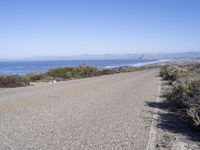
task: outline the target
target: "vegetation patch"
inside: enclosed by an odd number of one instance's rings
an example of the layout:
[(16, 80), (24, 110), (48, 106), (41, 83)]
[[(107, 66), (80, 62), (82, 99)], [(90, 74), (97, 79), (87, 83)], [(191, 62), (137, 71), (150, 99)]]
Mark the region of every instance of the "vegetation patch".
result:
[(188, 123), (188, 124), (196, 129), (200, 129), (200, 64), (190, 64), (186, 65), (173, 65), (165, 66), (161, 69), (160, 76), (161, 76), (163, 80), (168, 80), (172, 86), (171, 90), (165, 94), (165, 96), (171, 107), (175, 108), (176, 113), (180, 116), (180, 118)]
[(16, 75), (8, 75), (10, 76), (4, 75), (6, 76), (0, 76), (0, 87), (2, 88), (6, 88), (4, 87), (8, 88), (21, 87), (25, 86), (30, 85), (29, 79), (28, 81), (26, 78)]
[(34, 82), (37, 81), (42, 80), (43, 77), (44, 79), (44, 74), (40, 73), (28, 73), (30, 74), (26, 74), (25, 76), (30, 82)]
[(46, 75), (54, 78), (60, 78), (65, 80), (66, 79), (72, 79), (91, 77), (95, 76), (100, 75), (100, 71), (95, 67), (90, 66), (86, 65), (79, 65), (81, 66), (73, 67), (55, 68), (51, 69), (48, 71), (47, 71)]
[(133, 67), (125, 66), (113, 68), (106, 69), (102, 69), (95, 67), (86, 65), (82, 64), (84, 65), (81, 65), (73, 67), (64, 67), (52, 68), (47, 71), (48, 72), (42, 73), (30, 73), (22, 76), (14, 75), (8, 75), (0, 76), (0, 87), (4, 88), (17, 87), (25, 86), (30, 85), (30, 82), (40, 82), (59, 81), (63, 81), (72, 79), (76, 79), (85, 78), (103, 75), (108, 75), (118, 73), (129, 72), (147, 69), (152, 67)]

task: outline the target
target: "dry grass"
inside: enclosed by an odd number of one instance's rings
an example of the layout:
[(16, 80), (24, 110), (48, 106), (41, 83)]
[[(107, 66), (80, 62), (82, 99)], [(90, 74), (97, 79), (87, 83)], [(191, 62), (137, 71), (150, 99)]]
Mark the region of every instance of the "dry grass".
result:
[(191, 64), (187, 65), (180, 65), (182, 66), (176, 65), (164, 66), (161, 70), (160, 74), (163, 79), (163, 80), (167, 80), (171, 83), (172, 87), (171, 91), (166, 93), (165, 96), (171, 107), (174, 107), (176, 111), (180, 116), (183, 119), (189, 123), (189, 125), (196, 128), (196, 129), (200, 129), (200, 64)]

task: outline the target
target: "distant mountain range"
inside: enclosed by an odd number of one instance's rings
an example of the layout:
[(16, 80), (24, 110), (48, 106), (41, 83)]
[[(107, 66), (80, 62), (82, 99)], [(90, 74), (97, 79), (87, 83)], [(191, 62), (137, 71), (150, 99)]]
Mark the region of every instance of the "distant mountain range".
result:
[(182, 53), (168, 53), (150, 54), (111, 54), (93, 55), (88, 54), (69, 56), (40, 56), (27, 58), (15, 59), (0, 59), (0, 61), (42, 61), (55, 60), (53, 61), (60, 60), (105, 60), (112, 59), (110, 60), (119, 59), (136, 59), (147, 60), (151, 60), (170, 59), (200, 59), (200, 52), (186, 52)]

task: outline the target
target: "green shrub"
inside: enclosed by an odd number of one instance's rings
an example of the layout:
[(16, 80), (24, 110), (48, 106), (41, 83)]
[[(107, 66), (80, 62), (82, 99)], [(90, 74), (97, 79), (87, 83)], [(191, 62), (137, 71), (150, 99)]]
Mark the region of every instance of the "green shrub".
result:
[(0, 76), (0, 87), (3, 88), (9, 88), (20, 87), (30, 85), (29, 81), (25, 78), (17, 75), (11, 75), (7, 76)]
[(76, 67), (70, 67), (58, 68), (54, 68), (47, 71), (46, 75), (47, 77), (49, 76), (55, 78), (60, 78), (64, 80), (67, 79), (73, 79), (84, 78), (96, 76), (103, 75), (108, 75), (123, 72), (129, 72), (138, 70), (142, 70), (146, 68), (142, 67), (132, 67), (126, 66), (113, 68), (105, 69), (99, 69), (95, 67), (86, 65), (80, 65)]
[(29, 81), (33, 82), (41, 80), (44, 76), (44, 74), (32, 73), (28, 74), (25, 75), (25, 76)]
[(66, 80), (69, 79), (74, 79), (85, 78), (90, 77), (104, 75), (108, 75), (123, 72), (128, 72), (145, 69), (145, 67), (132, 67), (126, 66), (113, 68), (107, 69), (99, 69), (95, 67), (86, 65), (83, 65), (85, 64), (74, 67), (61, 67), (49, 69), (46, 73), (30, 73), (23, 76), (11, 75), (13, 76), (0, 76), (0, 87), (16, 87), (30, 85), (29, 81), (30, 82), (34, 82), (39, 81), (48, 82), (53, 80), (60, 81)]
[(76, 66), (77, 72), (78, 73), (80, 77), (90, 77), (99, 75), (99, 70), (95, 67), (90, 66), (86, 65), (81, 65), (77, 67)]
[(166, 95), (166, 97), (171, 106), (176, 107), (178, 113), (181, 117), (182, 118), (186, 118), (189, 122), (191, 126), (198, 128), (200, 128), (200, 88), (200, 78), (199, 80), (191, 81), (184, 81), (181, 83), (175, 83), (178, 85), (174, 85), (172, 91)]
[(180, 83), (176, 83), (178, 82), (173, 83), (173, 87), (171, 91), (172, 92), (167, 93), (166, 96), (167, 100), (174, 106), (178, 108), (185, 108), (186, 106), (186, 104), (188, 100), (189, 96), (192, 92), (191, 87), (192, 89), (191, 85), (192, 86), (188, 81), (183, 81)]
[(81, 66), (73, 67), (57, 68), (51, 69), (46, 73), (48, 77), (49, 76), (56, 78), (68, 79), (75, 78), (84, 78), (89, 77), (96, 76), (100, 74), (100, 71), (95, 67), (84, 65), (79, 65)]
[(47, 74), (46, 72), (47, 76), (56, 77), (63, 78), (64, 79), (68, 79), (72, 76), (70, 76), (72, 68), (73, 67), (68, 67), (70, 68), (55, 68), (48, 70)]
[(172, 65), (172, 66), (167, 65), (165, 66), (164, 66), (161, 68), (160, 75), (162, 78), (162, 79), (167, 80), (174, 81), (181, 77), (185, 76), (187, 74), (187, 70), (184, 68), (179, 67), (181, 66), (176, 66)]
[(172, 81), (172, 87), (171, 91), (165, 94), (165, 96), (171, 107), (175, 108), (176, 111), (180, 116), (182, 118), (188, 122), (190, 126), (197, 128), (195, 129), (200, 129), (200, 83), (199, 64), (198, 66), (194, 65), (186, 65), (184, 66), (179, 67), (173, 66), (166, 66), (162, 68), (160, 74), (163, 78), (163, 79)]

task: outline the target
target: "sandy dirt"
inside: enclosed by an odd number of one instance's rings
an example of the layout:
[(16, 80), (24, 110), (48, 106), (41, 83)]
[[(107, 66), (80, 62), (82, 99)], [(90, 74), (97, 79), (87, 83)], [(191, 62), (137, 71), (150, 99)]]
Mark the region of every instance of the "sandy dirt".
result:
[[(170, 110), (169, 104), (167, 102), (164, 97), (161, 96), (159, 102), (150, 102), (148, 106), (156, 108), (159, 110), (157, 112), (158, 116), (156, 128), (156, 136), (155, 149), (160, 150), (199, 150), (200, 148), (200, 132), (195, 130), (188, 126), (188, 124), (182, 121), (178, 115), (174, 112)], [(166, 93), (166, 92), (170, 87), (167, 83), (167, 82), (162, 81), (161, 84), (161, 90), (160, 95), (162, 95)]]

